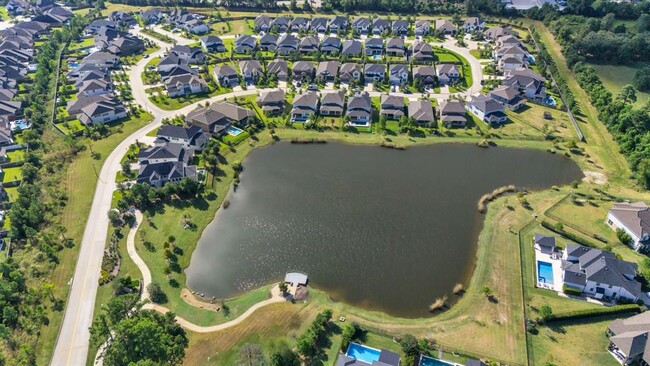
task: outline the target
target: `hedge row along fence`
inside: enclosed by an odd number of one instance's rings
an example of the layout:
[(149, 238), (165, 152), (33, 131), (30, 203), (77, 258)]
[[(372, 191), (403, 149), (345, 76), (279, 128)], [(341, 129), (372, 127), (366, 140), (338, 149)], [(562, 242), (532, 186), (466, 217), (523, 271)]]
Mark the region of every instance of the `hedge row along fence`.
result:
[(545, 228), (552, 231), (577, 243), (585, 246), (593, 248), (598, 248), (594, 243), (579, 236), (559, 228), (545, 220), (541, 220), (541, 225)]
[(544, 322), (545, 323), (589, 318), (610, 315), (634, 313), (641, 313), (641, 307), (635, 304), (627, 304), (625, 305), (619, 305), (611, 307), (605, 307), (593, 309), (589, 309), (572, 311), (559, 313), (550, 315)]

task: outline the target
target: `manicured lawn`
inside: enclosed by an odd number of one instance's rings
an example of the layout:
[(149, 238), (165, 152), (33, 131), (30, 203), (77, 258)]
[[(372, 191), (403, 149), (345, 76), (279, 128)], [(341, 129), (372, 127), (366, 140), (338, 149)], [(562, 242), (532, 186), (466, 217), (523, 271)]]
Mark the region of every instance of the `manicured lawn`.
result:
[(218, 95), (227, 93), (231, 91), (231, 89), (221, 88), (223, 87), (218, 87), (218, 88), (209, 93), (198, 94), (187, 97), (183, 97), (171, 98), (164, 95), (155, 97), (149, 97), (150, 101), (163, 110), (167, 110), (171, 111), (179, 109), (183, 107), (202, 100)]
[[(591, 64), (596, 70), (605, 87), (616, 96), (620, 91), (624, 85), (633, 84), (633, 79), (634, 81), (636, 71), (641, 68), (650, 66), (650, 63), (639, 63), (631, 66), (623, 65), (605, 65)], [(650, 98), (650, 93), (637, 91), (637, 99), (636, 106), (643, 106)]]
[[(18, 187), (5, 187), (5, 191), (7, 192), (9, 200), (9, 202), (13, 202), (18, 196)], [(8, 216), (5, 220), (5, 224), (8, 220)], [(7, 227), (7, 225), (4, 226)]]
[(6, 168), (2, 169), (2, 182), (5, 183), (13, 181), (18, 181), (22, 179), (22, 167), (12, 167), (10, 168)]
[(85, 125), (82, 124), (78, 119), (74, 119), (74, 120), (63, 122), (57, 123), (56, 126), (61, 129), (64, 133), (68, 134), (72, 134), (75, 135), (86, 129)]
[[(554, 136), (561, 136), (565, 138), (576, 138), (575, 131), (572, 126), (567, 113), (556, 109), (545, 107), (529, 102), (518, 111), (505, 111), (509, 118), (509, 122), (499, 129), (503, 135), (513, 138), (534, 139), (544, 138), (543, 130), (546, 128), (548, 131), (552, 131)], [(548, 120), (544, 118), (544, 112), (550, 113), (552, 118)]]
[(86, 37), (88, 38), (83, 38), (81, 42), (72, 42), (68, 48), (70, 50), (74, 50), (86, 48), (94, 46), (94, 38), (92, 37)]
[(25, 150), (21, 149), (19, 150), (15, 150), (7, 152), (7, 157), (9, 162), (18, 162), (24, 160)]

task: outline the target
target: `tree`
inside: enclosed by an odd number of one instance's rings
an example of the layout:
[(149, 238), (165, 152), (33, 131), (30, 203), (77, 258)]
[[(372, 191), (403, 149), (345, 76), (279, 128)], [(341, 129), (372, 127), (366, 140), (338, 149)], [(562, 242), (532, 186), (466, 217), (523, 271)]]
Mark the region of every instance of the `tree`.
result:
[(491, 296), (492, 293), (490, 288), (488, 286), (484, 286), (482, 290), (483, 294), (487, 297)]
[(540, 315), (542, 320), (545, 321), (549, 319), (552, 316), (553, 312), (551, 307), (547, 305), (543, 305), (540, 310)]
[(240, 348), (237, 364), (239, 366), (265, 366), (267, 363), (262, 349), (260, 345), (256, 344), (246, 343)]
[(635, 87), (629, 84), (625, 84), (617, 96), (617, 100), (621, 100), (625, 103), (632, 103), (636, 102), (637, 99)]
[(630, 245), (632, 240), (631, 236), (623, 229), (619, 228), (616, 230), (617, 239), (618, 238), (620, 242), (626, 245)]
[(286, 344), (287, 343), (282, 343), (276, 351), (271, 355), (271, 359), (270, 364), (272, 366), (300, 366), (300, 361), (297, 354), (290, 349)]
[(159, 283), (155, 282), (151, 282), (147, 287), (147, 290), (149, 294), (150, 298), (152, 302), (160, 304), (168, 302), (167, 301), (167, 296), (163, 291)]
[(636, 89), (643, 92), (647, 92), (650, 91), (650, 67), (643, 67), (645, 68), (638, 69), (635, 73), (633, 84)]
[(288, 286), (286, 282), (282, 281), (281, 283), (280, 281), (279, 287), (280, 291), (284, 294), (286, 294), (288, 290)]
[(641, 14), (638, 19), (637, 19), (635, 24), (636, 26), (637, 32), (641, 33), (645, 32), (650, 31), (650, 15), (648, 14)]
[(402, 347), (403, 352), (408, 355), (414, 355), (418, 353), (419, 353), (419, 348), (417, 339), (412, 335), (410, 334), (405, 334), (400, 340), (400, 344)]

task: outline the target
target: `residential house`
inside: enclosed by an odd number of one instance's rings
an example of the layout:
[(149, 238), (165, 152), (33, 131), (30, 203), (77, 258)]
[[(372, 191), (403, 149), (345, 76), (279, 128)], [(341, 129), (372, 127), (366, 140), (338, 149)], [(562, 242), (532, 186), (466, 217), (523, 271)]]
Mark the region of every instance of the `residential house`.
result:
[(610, 323), (606, 332), (610, 342), (607, 349), (612, 356), (622, 365), (646, 365), (650, 364), (650, 342), (648, 342), (650, 333), (650, 312), (646, 311), (625, 319), (616, 319)]
[(438, 108), (439, 115), (438, 116), (440, 120), (446, 128), (461, 127), (465, 127), (467, 122), (466, 112), (464, 102), (457, 100), (447, 100), (441, 102)]
[(334, 16), (330, 21), (328, 26), (331, 33), (338, 33), (347, 31), (348, 27), (348, 20), (346, 17), (342, 16)]
[(434, 58), (434, 54), (432, 46), (427, 42), (420, 40), (415, 40), (411, 45), (410, 49), (411, 59), (417, 62), (432, 62)]
[(256, 82), (259, 76), (263, 74), (263, 68), (258, 60), (244, 60), (239, 62), (239, 67), (244, 81), (248, 83), (252, 83)]
[(363, 51), (363, 46), (361, 42), (355, 39), (349, 39), (344, 41), (342, 46), (341, 55), (344, 55), (348, 57), (360, 57)]
[(299, 43), (300, 45), (300, 40), (291, 34), (287, 34), (280, 37), (277, 44), (276, 54), (285, 56), (292, 54), (298, 51)]
[(369, 83), (377, 81), (382, 81), (385, 79), (386, 71), (386, 65), (382, 64), (365, 64), (364, 75), (365, 81)]
[(183, 179), (186, 178), (194, 180), (198, 180), (197, 166), (191, 165), (186, 165), (182, 162), (177, 161), (173, 162), (140, 165), (137, 179), (137, 183), (146, 183), (154, 187), (160, 187), (169, 182), (179, 182)]
[(519, 91), (510, 86), (502, 85), (489, 92), (489, 96), (501, 104), (507, 109), (514, 111), (518, 110), (525, 105), (526, 99), (521, 97)]
[(355, 95), (349, 98), (347, 108), (346, 115), (348, 118), (348, 125), (355, 126), (365, 127), (370, 126), (372, 119), (372, 109), (371, 98), (367, 92), (357, 92)]
[(21, 114), (22, 106), (22, 101), (0, 101), (0, 118), (11, 121)]
[(94, 65), (98, 67), (110, 69), (116, 68), (119, 64), (119, 56), (103, 51), (99, 51), (91, 54), (87, 56), (82, 60), (82, 64), (87, 64)]
[(306, 54), (313, 54), (319, 51), (319, 46), (320, 42), (318, 37), (316, 36), (308, 36), (301, 39), (298, 48), (300, 53), (305, 55)]
[(95, 79), (93, 80), (86, 80), (79, 83), (77, 87), (78, 89), (78, 94), (82, 96), (89, 96), (103, 94), (111, 93), (113, 90), (113, 84), (108, 80)]
[(483, 31), (486, 25), (486, 21), (477, 17), (470, 17), (465, 20), (463, 27), (466, 33), (469, 33), (477, 31)]
[(528, 62), (517, 57), (512, 57), (509, 56), (498, 59), (497, 63), (497, 67), (505, 73), (503, 74), (508, 74), (514, 70), (518, 69), (527, 68), (528, 66)]
[(207, 107), (199, 107), (187, 114), (185, 118), (186, 122), (191, 125), (200, 127), (205, 133), (216, 137), (226, 132), (227, 128), (233, 125), (241, 127), (247, 126), (250, 119), (254, 118), (254, 113), (248, 109), (241, 107), (236, 104), (229, 102), (216, 102)]
[(320, 78), (324, 81), (333, 81), (338, 75), (339, 61), (323, 61), (318, 64), (316, 72), (316, 78)]
[(510, 57), (519, 59), (521, 61), (528, 60), (528, 55), (522, 48), (518, 46), (508, 46), (506, 47), (495, 48), (493, 52), (493, 58), (497, 60), (504, 58), (510, 58)]
[(413, 66), (413, 80), (419, 80), (422, 85), (426, 86), (430, 86), (436, 84), (436, 73), (434, 67), (430, 66)]
[(422, 20), (417, 20), (415, 23), (415, 35), (418, 37), (422, 37), (429, 34), (430, 32), (431, 22), (428, 20), (420, 19)]
[(502, 105), (490, 97), (479, 94), (471, 97), (470, 101), (466, 104), (465, 108), (480, 120), (491, 126), (497, 126), (507, 121), (507, 116), (504, 112), (504, 109)]
[(171, 68), (168, 72), (163, 72), (159, 71), (159, 74), (163, 83), (168, 79), (174, 77), (186, 75), (197, 75), (198, 73), (196, 69), (192, 69), (188, 64), (184, 63), (176, 67)]
[(504, 27), (500, 27), (498, 26), (496, 27), (492, 27), (488, 29), (483, 32), (485, 38), (490, 41), (495, 41), (499, 38), (506, 35), (514, 35), (515, 33), (512, 29)]
[(389, 71), (389, 80), (392, 85), (400, 85), (406, 83), (408, 83), (409, 75), (408, 65), (404, 64), (391, 64)]
[(386, 49), (386, 54), (389, 56), (400, 57), (404, 57), (405, 55), (405, 48), (404, 41), (400, 38), (391, 38), (387, 40)]
[(210, 25), (206, 24), (205, 22), (200, 19), (196, 18), (193, 18), (186, 22), (183, 27), (185, 29), (189, 32), (196, 35), (208, 33), (211, 29)]
[(272, 21), (270, 17), (266, 15), (260, 15), (255, 18), (254, 23), (254, 30), (257, 32), (268, 32), (271, 26)]
[(294, 63), (292, 73), (294, 81), (295, 80), (303, 82), (311, 82), (314, 76), (315, 68), (313, 63), (308, 61), (298, 61)]
[(156, 136), (156, 141), (161, 141), (168, 143), (179, 144), (185, 148), (200, 152), (207, 142), (208, 142), (209, 138), (198, 126), (192, 126), (186, 127), (175, 125), (163, 125), (157, 132)]
[(293, 19), (291, 23), (290, 28), (292, 32), (307, 32), (309, 29), (309, 21), (307, 18), (303, 17), (297, 17)]
[(339, 90), (338, 91), (334, 91), (323, 93), (321, 98), (319, 111), (321, 116), (342, 116), (344, 111), (345, 95), (343, 91)]
[[(360, 18), (355, 18), (352, 22), (352, 27), (354, 31), (355, 32), (359, 34), (368, 34), (370, 30), (372, 25), (372, 21), (368, 18), (364, 17), (358, 17)], [(331, 30), (331, 24), (330, 26), (330, 32)]]
[(533, 240), (535, 250), (539, 251), (539, 252), (551, 255), (555, 251), (556, 247), (556, 238), (552, 236), (543, 235), (535, 232)]
[[(179, 161), (188, 164), (192, 159), (194, 154), (194, 150), (190, 149), (179, 143), (163, 143), (161, 140), (158, 144), (139, 151), (138, 156), (139, 165), (155, 164)], [(181, 126), (173, 126), (177, 128)], [(198, 131), (202, 131), (198, 127)]]
[(382, 55), (384, 51), (384, 43), (382, 38), (367, 38), (365, 42), (365, 52), (366, 56), (369, 56)]
[(398, 120), (405, 115), (404, 110), (405, 105), (403, 97), (386, 94), (382, 94), (380, 97), (380, 116), (386, 117), (388, 119), (394, 120)]
[(211, 35), (207, 35), (209, 36), (204, 36), (200, 38), (200, 42), (204, 50), (209, 53), (217, 53), (226, 52), (226, 48), (221, 38), (217, 36)]
[(161, 59), (156, 67), (158, 72), (162, 74), (168, 73), (168, 72), (177, 67), (182, 65), (186, 65), (189, 63), (185, 60), (182, 60), (178, 55), (174, 53), (170, 53), (170, 54), (166, 56)]
[(518, 68), (510, 71), (508, 77), (503, 80), (503, 85), (510, 86), (519, 91), (519, 93), (529, 100), (542, 101), (546, 99), (546, 93), (545, 78), (539, 74), (527, 68)]
[(405, 36), (408, 32), (410, 27), (409, 21), (401, 19), (397, 19), (392, 22), (392, 33), (395, 35)]
[(437, 33), (445, 35), (455, 35), (456, 31), (456, 27), (451, 21), (447, 20), (435, 20), (434, 24), (435, 30)]
[(646, 251), (650, 246), (650, 209), (646, 203), (640, 201), (633, 203), (615, 203), (612, 208), (608, 211), (606, 222), (613, 230), (622, 230), (630, 236), (630, 246), (637, 251)]
[(164, 16), (163, 12), (159, 9), (149, 9), (140, 12), (140, 15), (143, 20), (145, 24), (151, 25), (153, 24), (157, 24), (162, 21), (162, 20)]
[(310, 116), (317, 114), (318, 110), (318, 96), (316, 92), (309, 92), (302, 94), (298, 95), (294, 98), (293, 105), (291, 112), (291, 122), (306, 122)]
[(328, 18), (318, 17), (311, 20), (309, 30), (316, 33), (320, 33), (323, 34), (327, 32), (328, 28)]
[(522, 43), (517, 37), (510, 35), (504, 35), (496, 40), (496, 48), (500, 48), (517, 47), (521, 48), (523, 50), (525, 49)]
[(354, 345), (357, 347), (368, 348), (355, 343), (350, 343), (347, 354), (339, 354), (335, 366), (400, 366), (400, 356), (394, 352), (388, 351), (384, 349), (379, 350), (375, 350), (378, 354), (375, 361), (372, 362), (372, 365), (363, 361), (358, 359), (352, 355), (350, 355), (350, 348)]
[(109, 52), (121, 56), (128, 56), (141, 53), (145, 51), (145, 46), (143, 40), (139, 38), (131, 36), (125, 37), (119, 37), (112, 40), (106, 49)]
[(390, 24), (387, 20), (380, 18), (375, 18), (372, 22), (371, 31), (372, 29), (372, 34), (377, 35), (381, 35), (388, 31), (390, 28)]
[(122, 11), (115, 11), (111, 13), (110, 13), (108, 17), (109, 21), (113, 21), (123, 25), (127, 27), (133, 27), (139, 24), (138, 23), (135, 19), (134, 19), (132, 15), (126, 12)]
[(284, 33), (288, 31), (289, 29), (290, 23), (290, 19), (286, 17), (278, 17), (274, 19), (273, 19), (271, 23), (271, 30), (278, 33)]
[(410, 101), (408, 107), (408, 118), (415, 120), (416, 123), (420, 125), (425, 125), (429, 126), (435, 124), (435, 117), (431, 101), (428, 99), (418, 99), (420, 100)]
[(95, 125), (101, 123), (109, 123), (127, 117), (127, 111), (121, 103), (106, 102), (100, 101), (94, 101), (80, 108), (80, 112), (77, 116), (82, 123), (87, 126)]
[(169, 54), (173, 53), (177, 55), (180, 59), (192, 64), (203, 64), (206, 60), (206, 56), (201, 47), (197, 46), (192, 47), (184, 45), (176, 45), (171, 48)]
[(253, 54), (256, 48), (256, 39), (249, 35), (240, 35), (235, 39), (234, 46), (234, 52), (238, 54)]
[(259, 40), (259, 46), (262, 51), (270, 51), (275, 52), (277, 48), (278, 42), (278, 36), (275, 35), (270, 33), (265, 33)]
[(32, 6), (28, 1), (18, 0), (9, 0), (6, 5), (6, 10), (9, 15), (14, 17), (26, 14), (30, 11)]
[(455, 83), (459, 80), (460, 74), (457, 65), (453, 64), (436, 64), (436, 76), (438, 77), (438, 81), (441, 86), (443, 86)]
[(353, 80), (359, 82), (363, 74), (362, 69), (360, 65), (356, 63), (345, 63), (341, 65), (339, 72), (339, 78), (341, 82), (345, 83), (349, 83)]
[(320, 46), (321, 53), (328, 55), (336, 55), (340, 54), (341, 50), (341, 40), (339, 37), (335, 37), (331, 36), (326, 38), (322, 41), (321, 48)]
[(219, 84), (223, 87), (230, 88), (239, 85), (239, 77), (237, 72), (234, 67), (228, 64), (223, 64), (225, 65), (216, 66), (213, 71), (215, 77)]
[(272, 74), (276, 75), (277, 79), (281, 81), (288, 81), (289, 70), (287, 62), (283, 59), (275, 59), (267, 65), (267, 76)]
[(562, 275), (563, 287), (569, 288), (599, 300), (612, 301), (623, 301), (636, 302), (641, 295), (641, 284), (635, 280), (637, 274), (638, 264), (618, 259), (614, 253), (584, 246), (568, 244), (565, 249), (562, 256)]
[(86, 32), (91, 33), (95, 33), (99, 31), (99, 30), (103, 28), (107, 29), (116, 30), (118, 26), (118, 23), (107, 19), (97, 19), (92, 22), (86, 27)]
[(285, 94), (284, 90), (280, 89), (273, 89), (275, 90), (264, 91), (260, 93), (256, 100), (257, 104), (267, 116), (275, 116), (279, 115), (284, 111), (285, 105)]
[(66, 109), (70, 116), (74, 116), (78, 115), (82, 113), (82, 109), (94, 103), (98, 103), (110, 106), (113, 108), (118, 108), (123, 104), (117, 100), (113, 94), (97, 94), (99, 95), (85, 96), (80, 96), (76, 99), (72, 100), (67, 103)]
[(177, 97), (206, 92), (208, 91), (208, 86), (202, 78), (193, 74), (187, 74), (183, 75), (175, 76), (169, 78), (164, 81), (167, 93), (169, 97)]

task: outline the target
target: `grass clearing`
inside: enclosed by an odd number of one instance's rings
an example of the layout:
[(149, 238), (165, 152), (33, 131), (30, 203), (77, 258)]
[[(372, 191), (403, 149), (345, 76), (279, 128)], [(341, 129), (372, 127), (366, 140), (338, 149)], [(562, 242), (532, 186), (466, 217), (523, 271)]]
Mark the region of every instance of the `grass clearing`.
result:
[[(631, 66), (623, 65), (609, 65), (589, 64), (597, 71), (598, 75), (606, 88), (613, 93), (614, 97), (619, 93), (623, 86), (633, 83), (636, 71), (644, 67), (650, 66), (650, 63), (638, 63)], [(650, 93), (637, 91), (637, 100), (635, 104), (639, 107), (644, 105), (650, 98)]]

